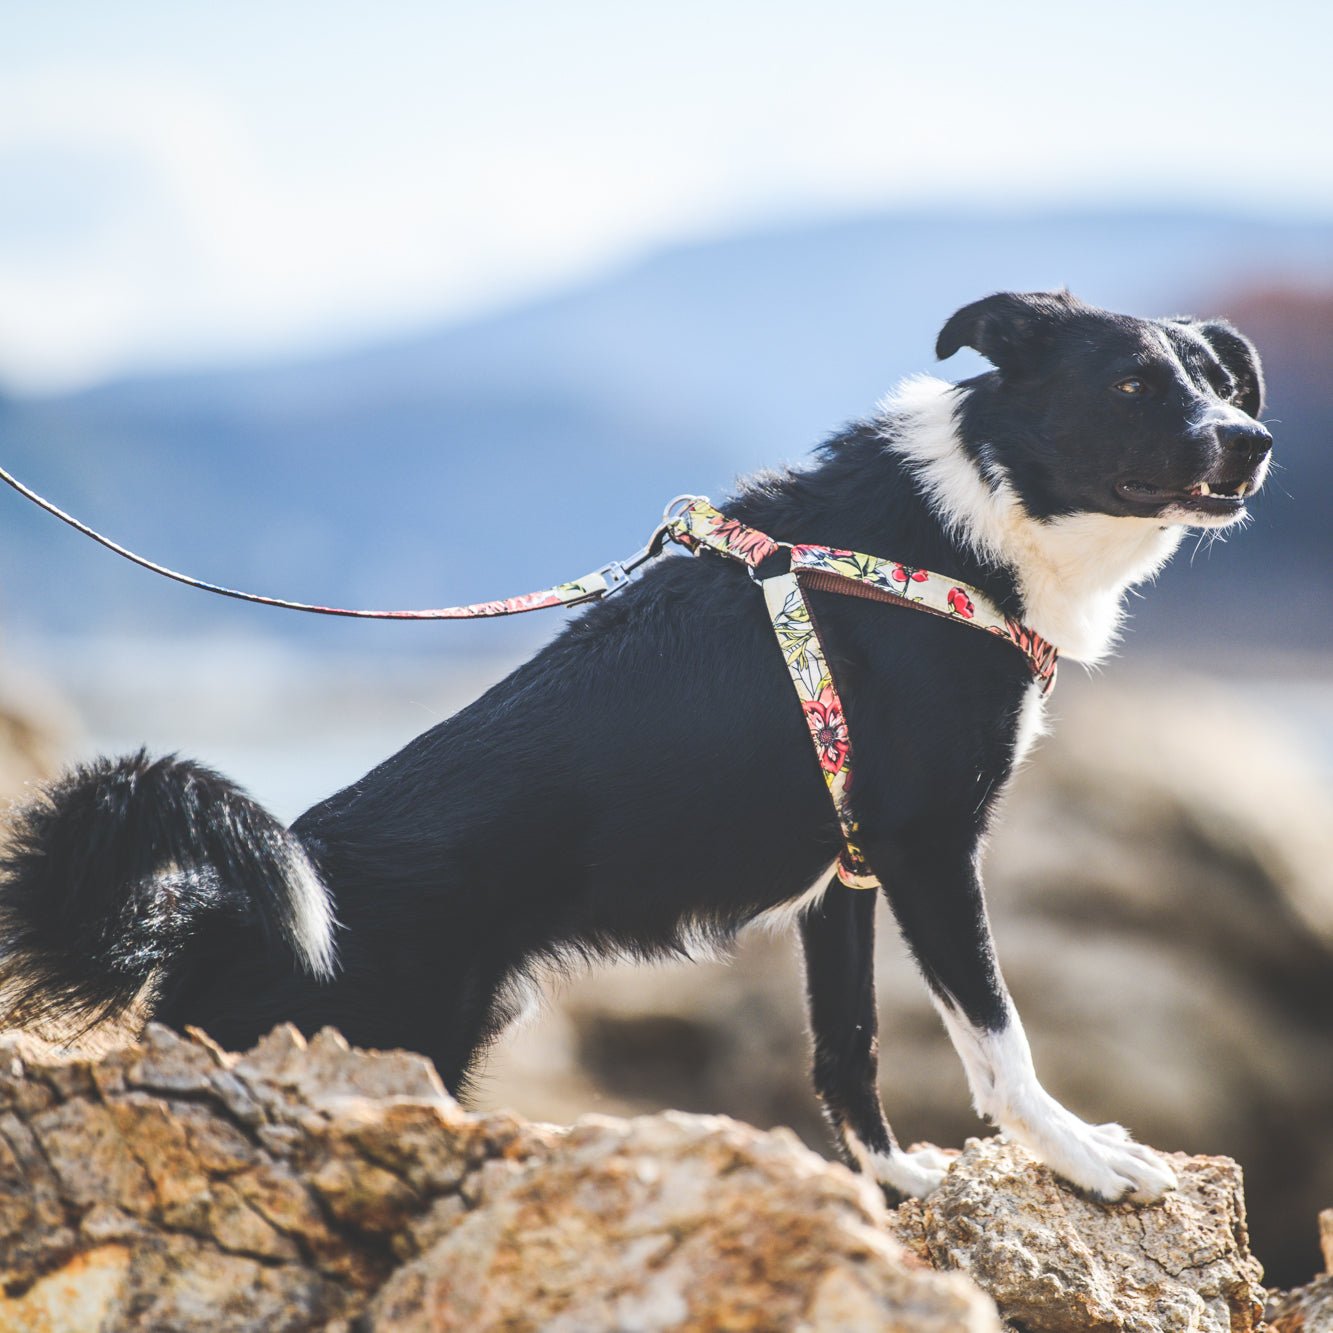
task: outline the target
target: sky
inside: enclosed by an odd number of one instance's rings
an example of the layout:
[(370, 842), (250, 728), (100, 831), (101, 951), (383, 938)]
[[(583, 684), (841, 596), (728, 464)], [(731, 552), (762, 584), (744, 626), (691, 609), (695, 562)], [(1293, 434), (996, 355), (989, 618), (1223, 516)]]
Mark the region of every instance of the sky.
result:
[(882, 210), (945, 206), (1023, 210), (1115, 206), (1201, 207), (1280, 217), (1333, 217), (1333, 81), (1327, 78), (1333, 7), (1303, 0), (1116, 0), (1116, 4), (838, 0), (816, 5), (687, 0), (661, 6), (594, 0), (345, 4), (333, 0), (213, 5), (85, 0), (43, 5), (0, 0), (0, 389), (50, 393), (131, 371), (324, 350), (482, 311), (576, 283), (662, 246), (752, 228)]

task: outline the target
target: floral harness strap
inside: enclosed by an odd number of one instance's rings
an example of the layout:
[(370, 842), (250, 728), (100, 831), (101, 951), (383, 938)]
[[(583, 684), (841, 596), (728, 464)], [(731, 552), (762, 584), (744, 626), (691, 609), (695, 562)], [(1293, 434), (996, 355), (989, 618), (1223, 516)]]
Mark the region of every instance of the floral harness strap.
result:
[[(1044, 695), (1055, 683), (1058, 649), (1034, 631), (1003, 615), (979, 589), (925, 570), (868, 555), (823, 546), (782, 543), (723, 515), (704, 498), (690, 498), (682, 510), (665, 520), (661, 535), (696, 552), (708, 550), (745, 563), (762, 589), (775, 634), (804, 713), (817, 756), (841, 829), (843, 844), (836, 870), (842, 884), (859, 889), (880, 886), (859, 845), (859, 829), (850, 805), (853, 757), (845, 712), (804, 593), (805, 588), (851, 595), (930, 612), (1001, 636), (1022, 652)], [(758, 568), (782, 550), (791, 552), (788, 571), (762, 577)]]

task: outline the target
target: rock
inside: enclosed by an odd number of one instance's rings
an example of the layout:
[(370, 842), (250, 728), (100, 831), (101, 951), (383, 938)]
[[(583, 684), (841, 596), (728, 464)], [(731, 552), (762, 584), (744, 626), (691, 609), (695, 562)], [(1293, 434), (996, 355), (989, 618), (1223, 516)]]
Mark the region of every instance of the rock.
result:
[(733, 1121), (669, 1113), (635, 1120), (589, 1119), (574, 1127), (556, 1152), (489, 1175), (478, 1204), (462, 1221), (450, 1215), (440, 1239), (391, 1278), (371, 1307), (374, 1328), (396, 1333), (489, 1327), (555, 1330), (696, 1329), (761, 1330), (788, 1329), (999, 1329), (991, 1307), (968, 1282), (911, 1265), (886, 1230), (878, 1198), (848, 1173), (830, 1170), (786, 1133), (762, 1134)]
[(1264, 1303), (1261, 1268), (1248, 1249), (1240, 1171), (1228, 1158), (1171, 1157), (1181, 1188), (1150, 1207), (1102, 1205), (1082, 1198), (1017, 1146), (995, 1139), (969, 1142), (937, 1192), (925, 1201), (910, 1201), (895, 1211), (894, 1230), (918, 1255), (939, 1269), (963, 1271), (994, 1298), (1002, 1317), (1030, 1333), (1247, 1333), (1261, 1328)]
[(1267, 1312), (1269, 1333), (1333, 1333), (1333, 1275), (1316, 1279), (1312, 1284), (1294, 1291), (1277, 1295), (1270, 1301)]
[(468, 1115), (447, 1096), (428, 1062), (411, 1054), (357, 1052), (331, 1031), (308, 1043), (281, 1027), (244, 1056), (226, 1055), (199, 1033), (190, 1040), (151, 1026), (140, 1042), (91, 1059), (62, 1053), (27, 1036), (0, 1040), (0, 1331), (301, 1330), (469, 1330), (864, 1329), (1000, 1333), (994, 1306), (964, 1275), (935, 1273), (894, 1239), (878, 1188), (805, 1150), (788, 1131), (765, 1133), (732, 1121), (672, 1113), (630, 1121), (597, 1117), (560, 1131), (506, 1114)]
[[(151, 1026), (141, 1041), (91, 1059), (62, 1052), (26, 1035), (0, 1038), (0, 1331), (360, 1329), (367, 1333), (500, 1329), (582, 1333), (616, 1330), (873, 1330), (901, 1333), (1085, 1330), (1089, 1333), (1243, 1333), (1260, 1328), (1261, 1272), (1247, 1248), (1239, 1169), (1226, 1159), (1175, 1157), (1182, 1188), (1151, 1208), (1107, 1207), (1081, 1198), (1018, 1148), (995, 1140), (969, 1142), (934, 1197), (887, 1211), (878, 1187), (805, 1149), (788, 1130), (760, 1131), (732, 1120), (671, 1112), (629, 1120), (592, 1115), (565, 1129), (460, 1109), (422, 1057), (353, 1050), (333, 1031), (306, 1042), (291, 1028), (278, 1028), (246, 1055), (227, 1055), (200, 1033), (185, 1038)], [(1274, 1308), (1284, 1330), (1323, 1328), (1320, 1284)]]
[(1267, 1310), (1271, 1333), (1333, 1333), (1333, 1209), (1322, 1211), (1319, 1218), (1320, 1241), (1324, 1259), (1325, 1274), (1306, 1286), (1290, 1292), (1273, 1294)]
[[(1001, 1327), (1098, 1333), (1247, 1333), (1260, 1328), (1261, 1273), (1247, 1246), (1239, 1170), (1228, 1159), (1175, 1157), (1182, 1188), (1150, 1208), (1096, 1205), (1074, 1193), (1015, 1145), (970, 1141), (933, 1198), (887, 1211), (878, 1187), (805, 1149), (788, 1130), (764, 1132), (729, 1119), (670, 1112), (630, 1120), (591, 1115), (567, 1129), (460, 1109), (420, 1056), (356, 1051), (331, 1030), (306, 1043), (291, 1027), (278, 1028), (245, 1055), (226, 1054), (199, 1032), (188, 1038), (151, 1026), (140, 1041), (91, 1059), (62, 1052), (29, 1036), (0, 1037), (0, 1330), (141, 1331), (351, 1329), (369, 1333), (497, 1329), (584, 1333), (687, 1329), (1000, 1333)], [(1318, 1284), (1273, 1306), (1283, 1330), (1318, 1329), (1326, 1290)]]

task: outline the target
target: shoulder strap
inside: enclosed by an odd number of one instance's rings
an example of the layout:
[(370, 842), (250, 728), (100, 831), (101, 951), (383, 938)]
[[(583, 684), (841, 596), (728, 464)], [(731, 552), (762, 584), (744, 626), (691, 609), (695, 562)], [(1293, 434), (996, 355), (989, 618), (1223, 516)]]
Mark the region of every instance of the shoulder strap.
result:
[(709, 549), (755, 568), (783, 548), (791, 551), (791, 568), (804, 586), (877, 600), (891, 600), (897, 604), (939, 615), (963, 625), (997, 634), (1019, 649), (1045, 694), (1054, 687), (1059, 650), (1033, 629), (1004, 614), (985, 593), (970, 584), (902, 562), (826, 546), (782, 543), (721, 513), (705, 499), (693, 497), (684, 509), (664, 522), (665, 536), (691, 550)]
[(1045, 694), (1054, 687), (1059, 650), (1033, 630), (1001, 612), (985, 593), (969, 584), (918, 567), (863, 554), (821, 546), (799, 545), (792, 547), (792, 566), (805, 585), (821, 590), (885, 601), (932, 613), (1001, 636), (1022, 652), (1035, 679)]

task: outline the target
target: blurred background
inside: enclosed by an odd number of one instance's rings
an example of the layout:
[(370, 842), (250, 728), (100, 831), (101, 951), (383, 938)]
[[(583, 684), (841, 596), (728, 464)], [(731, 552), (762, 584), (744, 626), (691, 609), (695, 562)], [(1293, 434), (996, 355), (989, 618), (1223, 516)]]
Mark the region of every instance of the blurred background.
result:
[[(1018, 782), (988, 864), (1000, 950), (1049, 1086), (1087, 1116), (1122, 1119), (1158, 1147), (1236, 1155), (1246, 1166), (1255, 1246), (1275, 1282), (1303, 1281), (1316, 1269), (1315, 1210), (1333, 1205), (1333, 529), (1326, 500), (1333, 475), (1333, 88), (1325, 71), (1332, 12), (1318, 3), (919, 4), (569, 3), (182, 6), (136, 0), (41, 7), (0, 3), (0, 463), (80, 517), (154, 559), (231, 586), (337, 605), (436, 606), (543, 587), (637, 548), (677, 491), (722, 495), (746, 469), (797, 460), (840, 423), (866, 413), (900, 375), (931, 367), (934, 334), (955, 307), (995, 289), (1069, 287), (1089, 302), (1141, 314), (1228, 315), (1264, 353), (1279, 466), (1244, 531), (1186, 547), (1135, 609), (1120, 656), (1094, 680), (1065, 668), (1054, 729)], [(144, 742), (212, 761), (289, 819), (473, 696), (559, 628), (556, 615), (483, 625), (380, 625), (318, 620), (209, 598), (135, 571), (6, 492), (0, 496), (0, 685), (6, 795), (69, 759)], [(792, 940), (754, 935), (731, 968), (611, 970), (558, 989), (546, 1014), (494, 1053), (480, 1099), (546, 1117), (672, 1105), (785, 1124), (828, 1151), (806, 1084), (800, 972)], [(960, 1070), (887, 921), (881, 921), (884, 1089), (899, 1137), (956, 1144), (976, 1132)]]

